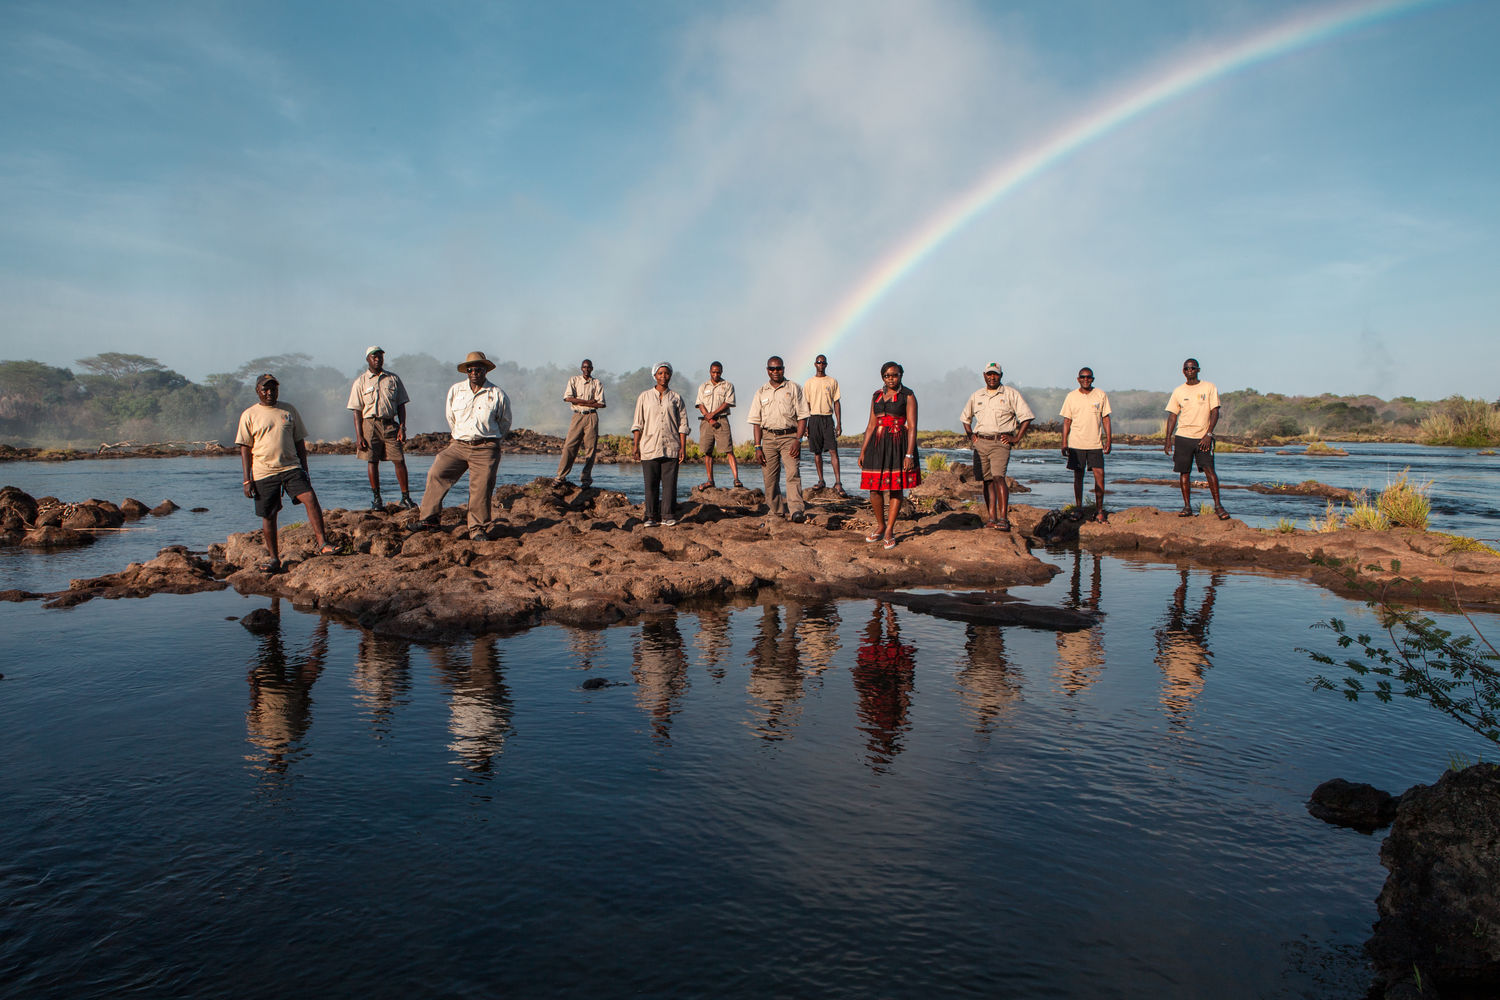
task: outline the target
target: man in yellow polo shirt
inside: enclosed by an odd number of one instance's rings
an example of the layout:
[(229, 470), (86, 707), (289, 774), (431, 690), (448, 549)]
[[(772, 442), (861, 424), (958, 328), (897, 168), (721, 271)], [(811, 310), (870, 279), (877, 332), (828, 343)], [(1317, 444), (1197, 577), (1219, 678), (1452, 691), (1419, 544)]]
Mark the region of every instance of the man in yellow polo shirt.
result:
[(278, 402), (279, 383), (273, 374), (260, 375), (256, 384), (258, 403), (243, 411), (238, 426), (236, 440), (242, 460), (244, 496), (254, 499), (256, 512), (263, 520), (263, 540), (269, 559), (258, 567), (265, 573), (280, 572), (277, 518), (282, 506), (282, 493), (292, 497), (295, 503), (304, 505), (320, 554), (333, 554), (337, 549), (326, 541), (321, 508), (308, 476), (305, 426), (295, 407)]

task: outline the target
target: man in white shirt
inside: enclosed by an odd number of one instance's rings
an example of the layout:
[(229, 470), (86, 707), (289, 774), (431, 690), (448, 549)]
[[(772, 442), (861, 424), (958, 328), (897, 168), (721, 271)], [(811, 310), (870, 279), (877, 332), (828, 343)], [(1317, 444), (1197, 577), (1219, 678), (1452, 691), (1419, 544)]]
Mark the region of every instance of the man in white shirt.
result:
[[(773, 516), (788, 516), (791, 521), (801, 523), (805, 518), (800, 472), (800, 440), (805, 432), (810, 411), (800, 386), (785, 378), (783, 359), (773, 355), (767, 362), (768, 381), (755, 393), (747, 415), (754, 437), (756, 457), (762, 465), (765, 493), (770, 512)], [(781, 495), (780, 474), (784, 465), (786, 472), (786, 498)]]
[(593, 367), (592, 360), (585, 358), (580, 365), (580, 374), (569, 379), (562, 399), (572, 407), (572, 416), (555, 478), (560, 482), (564, 482), (580, 452), (584, 459), (579, 483), (584, 490), (590, 488), (598, 438), (599, 410), (606, 406), (604, 390), (600, 381), (592, 377)]
[(1006, 477), (1011, 450), (1022, 440), (1035, 416), (1017, 389), (1001, 384), (1003, 372), (998, 363), (992, 362), (981, 372), (986, 386), (971, 395), (961, 413), (961, 423), (973, 450), (974, 472), (982, 481), (988, 515), (987, 526), (1007, 533), (1011, 528), (1008, 518), (1008, 485)]
[(1196, 513), (1191, 505), (1191, 471), (1194, 461), (1204, 474), (1214, 503), (1214, 513), (1222, 521), (1231, 517), (1220, 501), (1220, 490), (1214, 462), (1214, 431), (1220, 415), (1220, 402), (1215, 383), (1199, 380), (1200, 365), (1196, 359), (1190, 358), (1183, 363), (1184, 382), (1174, 390), (1165, 409), (1168, 414), (1165, 435), (1164, 453), (1173, 455), (1174, 469), (1179, 475), (1183, 506), (1179, 517), (1191, 517)]
[(1063, 419), (1061, 451), (1074, 475), (1075, 508), (1070, 516), (1075, 522), (1082, 519), (1083, 478), (1086, 469), (1092, 469), (1095, 487), (1095, 520), (1103, 524), (1107, 520), (1104, 505), (1104, 456), (1110, 452), (1112, 445), (1111, 409), (1107, 395), (1094, 387), (1094, 374), (1091, 368), (1083, 367), (1077, 376), (1079, 388), (1070, 392), (1064, 401), (1060, 413)]
[(416, 506), (409, 495), (408, 477), (403, 448), (406, 437), (406, 407), (409, 397), (399, 376), (384, 369), (384, 349), (373, 344), (366, 351), (367, 370), (354, 379), (346, 409), (353, 411), (358, 456), (368, 462), (368, 479), (373, 495), (371, 510), (383, 510), (378, 463), (385, 458), (392, 462), (400, 491), (399, 508), (408, 509)]
[(680, 394), (669, 388), (673, 370), (669, 362), (661, 361), (653, 370), (656, 385), (638, 395), (632, 422), (633, 459), (641, 464), (645, 490), (643, 527), (676, 525), (676, 487), (679, 466), (686, 456), (686, 437), (688, 430), (686, 406)]
[(436, 456), (428, 473), (418, 520), (411, 526), (412, 530), (435, 527), (438, 523), (442, 502), (448, 491), (466, 472), (470, 476), (466, 531), (460, 537), (484, 537), (491, 514), (491, 500), (500, 461), (500, 442), (510, 430), (512, 417), (508, 396), (485, 376), (496, 367), (482, 352), (473, 351), (456, 368), (468, 377), (452, 386), (447, 395), (445, 413), (452, 436), (452, 443)]

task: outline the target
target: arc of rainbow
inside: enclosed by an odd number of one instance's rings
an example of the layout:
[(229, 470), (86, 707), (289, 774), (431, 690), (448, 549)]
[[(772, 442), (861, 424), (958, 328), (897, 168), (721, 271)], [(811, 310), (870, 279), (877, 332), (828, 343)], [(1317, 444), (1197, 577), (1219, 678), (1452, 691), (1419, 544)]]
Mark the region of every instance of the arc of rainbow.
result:
[(1009, 193), (1078, 150), (1143, 115), (1213, 81), (1260, 62), (1303, 49), (1382, 19), (1447, 2), (1440, 0), (1362, 0), (1291, 19), (1220, 50), (1196, 56), (1144, 83), (1127, 88), (1123, 94), (1068, 124), (1031, 149), (1005, 162), (942, 208), (881, 258), (807, 337), (801, 354), (831, 353), (840, 338), (847, 334), (901, 281), (940, 246)]

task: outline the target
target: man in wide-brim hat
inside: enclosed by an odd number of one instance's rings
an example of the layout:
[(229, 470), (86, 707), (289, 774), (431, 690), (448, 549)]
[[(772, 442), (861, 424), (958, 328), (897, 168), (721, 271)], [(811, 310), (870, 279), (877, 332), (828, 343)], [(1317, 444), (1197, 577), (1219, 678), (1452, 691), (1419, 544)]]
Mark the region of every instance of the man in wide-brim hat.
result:
[(482, 352), (473, 350), (456, 368), (468, 378), (453, 385), (447, 394), (445, 413), (452, 436), (452, 442), (437, 455), (428, 473), (416, 528), (437, 526), (443, 499), (449, 490), (466, 472), (470, 476), (466, 533), (472, 537), (482, 536), (490, 519), (491, 501), (500, 460), (500, 442), (510, 429), (512, 420), (510, 403), (506, 394), (485, 377), (496, 367)]

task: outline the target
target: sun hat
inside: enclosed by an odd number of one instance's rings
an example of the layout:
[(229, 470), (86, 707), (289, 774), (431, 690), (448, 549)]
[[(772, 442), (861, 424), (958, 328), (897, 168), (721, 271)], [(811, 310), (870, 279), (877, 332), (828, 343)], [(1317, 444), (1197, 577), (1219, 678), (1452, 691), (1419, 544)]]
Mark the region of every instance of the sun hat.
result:
[(486, 373), (493, 371), (496, 366), (493, 362), (489, 361), (482, 351), (472, 351), (467, 356), (464, 361), (457, 366), (458, 371), (467, 375), (467, 368), (471, 365), (477, 363), (485, 366)]

